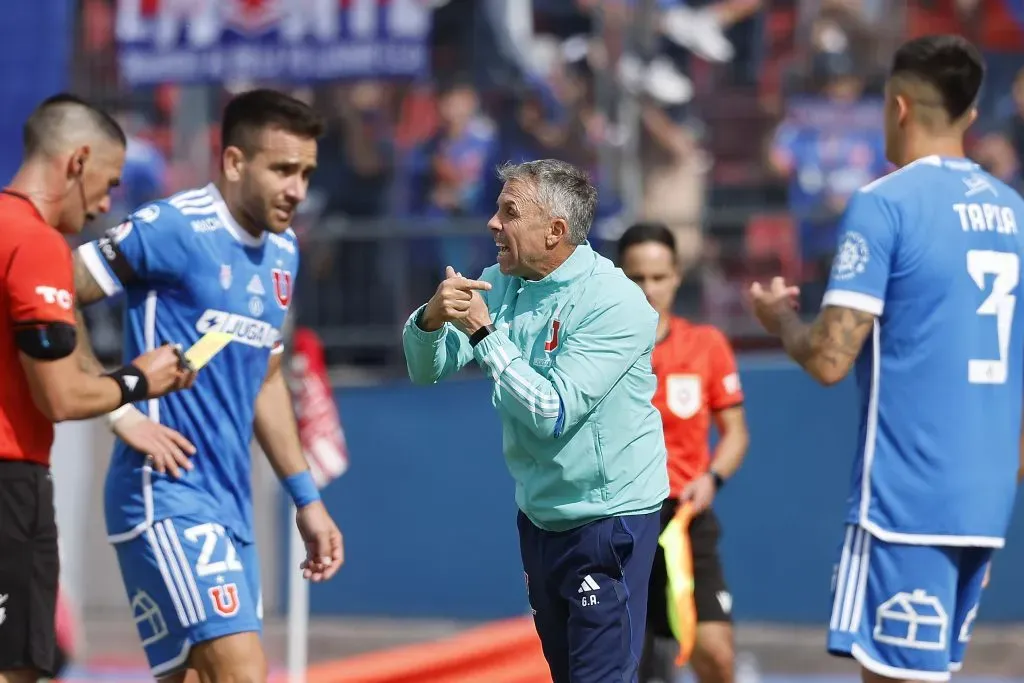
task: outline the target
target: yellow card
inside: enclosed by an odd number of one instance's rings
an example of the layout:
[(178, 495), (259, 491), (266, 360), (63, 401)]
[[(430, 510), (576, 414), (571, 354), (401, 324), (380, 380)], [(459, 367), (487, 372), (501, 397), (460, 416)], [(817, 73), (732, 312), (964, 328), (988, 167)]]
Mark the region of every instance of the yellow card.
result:
[(224, 332), (213, 331), (207, 333), (183, 354), (196, 372), (203, 367), (232, 341), (234, 335)]

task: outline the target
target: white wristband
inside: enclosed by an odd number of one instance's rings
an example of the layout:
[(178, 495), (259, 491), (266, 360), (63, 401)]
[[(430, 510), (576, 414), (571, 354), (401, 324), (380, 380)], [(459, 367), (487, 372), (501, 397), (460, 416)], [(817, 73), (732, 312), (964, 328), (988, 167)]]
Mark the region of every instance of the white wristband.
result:
[(128, 403), (107, 414), (108, 425), (113, 426), (116, 422), (122, 418), (135, 408), (132, 404)]

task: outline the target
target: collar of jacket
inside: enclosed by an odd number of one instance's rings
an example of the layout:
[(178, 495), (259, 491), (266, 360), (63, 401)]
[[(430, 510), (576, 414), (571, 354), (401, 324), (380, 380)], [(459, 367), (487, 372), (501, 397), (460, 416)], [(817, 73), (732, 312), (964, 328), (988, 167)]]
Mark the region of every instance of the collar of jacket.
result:
[(588, 241), (576, 247), (568, 258), (553, 271), (540, 280), (520, 280), (522, 288), (529, 291), (533, 294), (543, 294), (555, 291), (573, 282), (591, 272), (596, 256)]

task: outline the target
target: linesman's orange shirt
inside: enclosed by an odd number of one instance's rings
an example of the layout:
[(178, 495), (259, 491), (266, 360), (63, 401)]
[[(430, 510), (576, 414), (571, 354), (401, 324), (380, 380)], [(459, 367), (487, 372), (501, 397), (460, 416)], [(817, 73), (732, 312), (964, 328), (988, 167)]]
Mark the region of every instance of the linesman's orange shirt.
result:
[(742, 403), (743, 395), (733, 352), (725, 336), (713, 326), (694, 325), (681, 318), (673, 318), (667, 336), (655, 346), (652, 363), (658, 383), (653, 402), (662, 415), (665, 439), (668, 452), (668, 466), (671, 494), (676, 497), (688, 483), (707, 471), (710, 463), (709, 437), (713, 413)]
[(20, 326), (35, 326), (56, 321), (75, 325), (72, 251), (63, 236), (44, 221), (32, 203), (24, 196), (5, 190), (0, 195), (0, 359), (4, 375), (0, 385), (0, 460), (32, 461), (48, 466), (53, 439), (53, 425), (35, 405), (20, 360), (20, 353), (15, 341), (15, 331)]

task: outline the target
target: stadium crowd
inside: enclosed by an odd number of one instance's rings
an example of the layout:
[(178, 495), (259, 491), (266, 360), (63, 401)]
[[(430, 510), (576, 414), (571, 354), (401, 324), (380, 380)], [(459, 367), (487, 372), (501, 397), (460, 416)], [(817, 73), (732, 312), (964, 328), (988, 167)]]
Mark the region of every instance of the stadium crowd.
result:
[[(654, 3), (535, 0), (526, 26), (507, 20), (501, 0), (432, 2), (431, 74), (420, 82), (369, 80), (290, 89), (325, 113), (329, 124), (300, 231), (307, 245), (299, 304), (300, 321), (322, 332), (332, 364), (397, 363), (396, 330), (413, 305), (427, 296), (448, 262), (475, 274), (494, 260), (493, 246), (482, 228), (500, 184), (493, 170), (497, 162), (552, 157), (589, 169), (601, 193), (592, 242), (605, 255), (631, 219), (664, 221), (675, 235), (685, 279), (675, 307), (679, 313), (716, 324), (738, 339), (755, 336), (741, 296), (751, 280), (776, 271), (804, 284), (802, 310), (816, 311), (835, 244), (836, 220), (853, 190), (888, 171), (881, 146), (881, 83), (888, 56), (902, 39), (938, 32), (959, 32), (982, 46), (989, 68), (970, 153), (998, 178), (1020, 186), (1024, 153), (1024, 20), (1007, 0), (658, 0)], [(116, 7), (112, 0), (83, 0), (75, 85), (115, 110), (131, 136), (124, 190), (110, 220), (148, 199), (207, 181), (218, 146), (216, 116), (231, 93), (252, 84), (229, 84), (206, 91), (199, 126), (175, 128), (184, 92), (180, 85), (127, 89), (119, 79), (114, 36)], [(111, 308), (94, 314), (97, 350), (107, 357), (117, 353), (118, 317)], [(654, 4), (652, 17), (639, 12)]]

